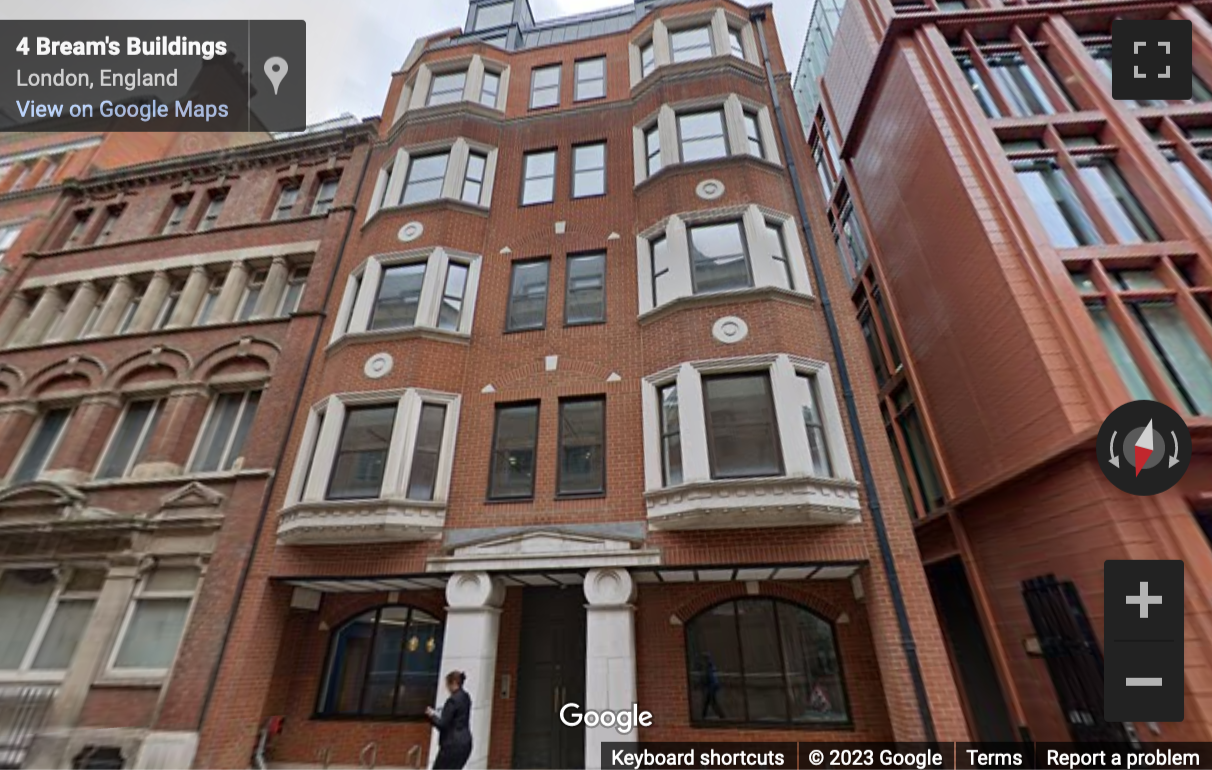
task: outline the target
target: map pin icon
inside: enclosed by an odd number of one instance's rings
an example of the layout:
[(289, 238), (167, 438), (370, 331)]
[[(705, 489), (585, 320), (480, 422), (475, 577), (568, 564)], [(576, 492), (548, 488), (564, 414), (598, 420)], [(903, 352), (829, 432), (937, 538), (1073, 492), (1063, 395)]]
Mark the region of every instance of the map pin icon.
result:
[(280, 83), (284, 78), (288, 71), (288, 66), (286, 61), (280, 57), (275, 56), (267, 59), (264, 65), (264, 70), (274, 89), (275, 95), (277, 95)]

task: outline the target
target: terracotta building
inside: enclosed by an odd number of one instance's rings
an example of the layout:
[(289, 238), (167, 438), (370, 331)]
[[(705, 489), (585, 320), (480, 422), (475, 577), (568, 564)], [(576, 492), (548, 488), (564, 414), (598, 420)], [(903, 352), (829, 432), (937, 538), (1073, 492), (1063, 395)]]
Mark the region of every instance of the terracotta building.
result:
[(591, 710), (640, 708), (653, 714), (640, 740), (964, 739), (967, 732), (868, 374), (850, 401), (844, 359), (867, 366), (862, 335), (847, 313), (831, 327), (825, 297), (849, 290), (841, 267), (833, 257), (814, 267), (812, 233), (828, 232), (820, 202), (806, 210), (797, 191), (812, 173), (770, 8), (717, 0), (642, 2), (584, 16), (536, 21), (524, 0), (472, 1), (465, 27), (419, 40), (392, 78), (352, 229), (324, 307), (323, 332), (291, 431), (206, 715), (195, 762), (200, 767), (245, 767), (267, 720), (286, 717), (267, 754), (270, 763), (413, 766), (432, 760), (432, 733), (423, 708), (444, 698), (440, 675), (460, 668), (473, 698), (471, 767), (600, 767), (601, 742), (636, 738), (608, 728), (564, 727), (557, 712), (567, 703)]
[[(877, 395), (881, 410), (972, 733), (983, 739), (1197, 741), (1212, 739), (1211, 638), (1212, 558), (1205, 535), (1212, 498), (1212, 178), (1208, 140), (1212, 133), (1212, 25), (1192, 4), (1084, 3), (1073, 7), (993, 0), (851, 0), (836, 20), (816, 19), (805, 48), (803, 78), (824, 77), (796, 86), (817, 171), (811, 205), (828, 218), (873, 366), (861, 388)], [(1110, 559), (1182, 559), (1186, 567), (1185, 719), (1182, 723), (1106, 724), (1102, 704), (1103, 561)], [(1116, 490), (1099, 470), (1094, 443), (1099, 425), (1115, 407), (1141, 397), (1159, 400), (1186, 416), (1195, 446), (1192, 464), (1179, 486), (1154, 498), (1136, 498)], [(1110, 24), (1115, 19), (1187, 19), (1193, 26), (1195, 76), (1188, 101), (1115, 101), (1111, 90)]]
[(213, 678), (240, 579), (284, 445), (307, 359), (321, 325), (325, 294), (354, 214), (353, 204), (374, 122), (290, 137), (156, 134), (25, 136), (0, 146), (0, 232), (21, 232), (0, 241), (8, 246), (0, 279), (0, 674), (0, 767), (184, 767), (193, 756), (205, 692)]

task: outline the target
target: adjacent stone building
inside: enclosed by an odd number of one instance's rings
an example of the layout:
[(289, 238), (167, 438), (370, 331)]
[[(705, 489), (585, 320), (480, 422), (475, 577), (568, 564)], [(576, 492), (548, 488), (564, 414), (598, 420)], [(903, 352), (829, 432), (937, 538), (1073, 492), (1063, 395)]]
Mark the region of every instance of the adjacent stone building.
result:
[[(1212, 30), (1203, 7), (1181, 2), (1040, 4), (1003, 0), (851, 0), (833, 22), (826, 9), (806, 47), (797, 93), (817, 172), (809, 197), (830, 223), (875, 373), (857, 386), (876, 394), (958, 680), (970, 731), (983, 740), (1205, 741), (1212, 737), (1212, 638), (1207, 629), (1212, 604), (1209, 514), (1212, 510), (1212, 175), (1208, 138), (1212, 133)], [(1107, 724), (1102, 715), (1103, 562), (1109, 559), (1182, 559), (1186, 569), (1185, 720), (1179, 724)], [(1157, 399), (1187, 417), (1194, 445), (1193, 461), (1179, 487), (1153, 498), (1136, 498), (1114, 489), (1099, 469), (1094, 443), (1099, 426), (1115, 407), (1134, 399)], [(1195, 75), (1187, 102), (1117, 101), (1111, 97), (1110, 29), (1120, 19), (1184, 19), (1192, 24)]]

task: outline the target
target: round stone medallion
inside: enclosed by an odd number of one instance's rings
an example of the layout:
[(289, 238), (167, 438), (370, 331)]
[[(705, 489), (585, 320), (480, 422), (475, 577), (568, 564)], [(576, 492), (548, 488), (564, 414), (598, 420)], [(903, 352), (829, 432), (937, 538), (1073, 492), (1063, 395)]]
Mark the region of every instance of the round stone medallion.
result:
[(719, 198), (725, 193), (725, 187), (722, 181), (714, 179), (708, 179), (699, 183), (696, 188), (696, 193), (701, 199), (708, 200), (714, 200)]
[(719, 341), (725, 344), (735, 344), (746, 338), (748, 333), (748, 327), (745, 321), (740, 318), (728, 315), (717, 320), (713, 327), (713, 336)]
[(422, 223), (417, 221), (413, 221), (402, 226), (398, 232), (398, 239), (403, 242), (410, 242), (415, 240), (421, 236), (424, 231), (424, 227)]
[(364, 366), (364, 373), (368, 378), (377, 379), (384, 377), (391, 371), (394, 363), (391, 355), (385, 352), (381, 352), (373, 355), (368, 358)]

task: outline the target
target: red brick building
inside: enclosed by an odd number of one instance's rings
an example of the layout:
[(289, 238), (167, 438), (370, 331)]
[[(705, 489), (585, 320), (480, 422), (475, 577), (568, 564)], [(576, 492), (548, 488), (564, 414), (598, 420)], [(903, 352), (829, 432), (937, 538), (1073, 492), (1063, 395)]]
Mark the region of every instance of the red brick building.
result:
[(414, 766), (433, 759), (425, 706), (441, 700), (440, 674), (461, 668), (473, 699), (471, 767), (596, 767), (602, 740), (631, 739), (608, 728), (564, 728), (556, 711), (569, 702), (594, 711), (638, 706), (654, 715), (640, 740), (964, 739), (967, 732), (872, 388), (863, 375), (851, 402), (838, 354), (866, 367), (860, 328), (844, 313), (833, 344), (824, 298), (849, 290), (837, 260), (812, 267), (813, 234), (828, 231), (820, 205), (804, 208), (795, 187), (812, 173), (807, 148), (782, 116), (794, 119), (791, 89), (769, 6), (750, 8), (725, 0), (635, 4), (584, 16), (536, 22), (524, 0), (471, 2), (466, 28), (419, 40), (391, 83), (348, 239), (323, 306), (322, 332), (298, 411), (272, 423), (289, 434), (202, 727), (196, 766), (246, 767), (265, 720), (286, 717), (268, 758), (277, 763)]
[[(1206, 137), (1212, 132), (1212, 32), (1204, 7), (1181, 3), (1084, 3), (1077, 7), (992, 0), (853, 0), (808, 37), (805, 72), (824, 71), (820, 83), (800, 83), (818, 180), (810, 197), (830, 221), (875, 372), (861, 387), (878, 397), (971, 729), (981, 739), (1199, 741), (1212, 738), (1212, 691), (1209, 686), (1212, 555), (1205, 536), (1212, 497), (1212, 249), (1212, 174)], [(1181, 723), (1122, 725), (1103, 722), (1100, 646), (1103, 628), (1103, 561), (1109, 559), (1182, 559), (1186, 566), (1186, 719)], [(1136, 498), (1117, 491), (1100, 472), (1094, 444), (1099, 425), (1116, 406), (1136, 398), (1156, 398), (1187, 417), (1195, 447), (1192, 465), (1178, 487), (1154, 498)], [(1116, 101), (1111, 96), (1109, 24), (1115, 19), (1188, 19), (1194, 27), (1194, 97), (1186, 102)]]
[(24, 136), (0, 146), (0, 232), (8, 232), (0, 292), (0, 617), (0, 767), (180, 767), (190, 764), (208, 685), (213, 679), (234, 601), (280, 456), (345, 234), (352, 224), (355, 193), (375, 126), (371, 122), (269, 141), (269, 137), (177, 134)]

